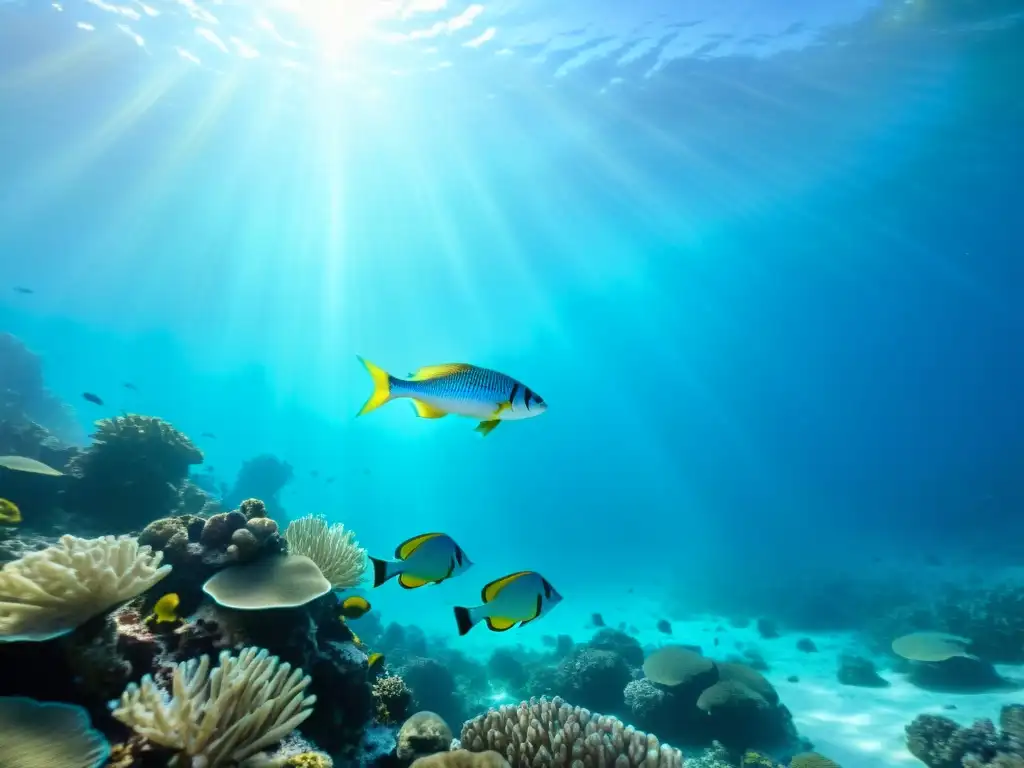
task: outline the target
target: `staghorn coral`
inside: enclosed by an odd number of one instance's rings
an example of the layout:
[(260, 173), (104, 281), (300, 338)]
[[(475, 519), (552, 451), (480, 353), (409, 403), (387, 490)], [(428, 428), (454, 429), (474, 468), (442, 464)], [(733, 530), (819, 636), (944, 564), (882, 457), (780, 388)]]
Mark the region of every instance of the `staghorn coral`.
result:
[(209, 657), (205, 656), (176, 665), (173, 673), (172, 694), (169, 699), (147, 674), (138, 685), (128, 685), (112, 715), (149, 741), (176, 753), (171, 764), (185, 768), (198, 765), (214, 768), (239, 762), (280, 741), (311, 715), (316, 696), (305, 696), (304, 691), (312, 679), (264, 650), (244, 647), (236, 657), (225, 651), (220, 655), (218, 667), (211, 672)]
[[(91, 446), (72, 459), (68, 466), (72, 481), (65, 492), (65, 503), (70, 509), (105, 521), (107, 525), (127, 529), (138, 529), (155, 518), (167, 516), (176, 511), (182, 502), (182, 491), (190, 466), (203, 462), (203, 454), (185, 435), (163, 420), (154, 417), (130, 414), (98, 421)], [(185, 504), (195, 505), (186, 493)]]
[(307, 556), (314, 561), (335, 589), (346, 589), (358, 586), (364, 578), (366, 567), (366, 551), (359, 546), (352, 531), (346, 531), (342, 524), (329, 525), (324, 517), (310, 515), (291, 522), (283, 534), (290, 553)]
[(56, 545), (26, 555), (0, 568), (0, 641), (42, 641), (68, 633), (87, 620), (137, 596), (152, 587), (170, 572), (171, 566), (161, 566), (162, 556), (128, 536), (83, 539), (68, 535), (61, 537)]
[(386, 724), (395, 724), (407, 718), (413, 701), (412, 693), (406, 685), (402, 677), (395, 675), (383, 675), (375, 680), (372, 686), (372, 695), (376, 712), (376, 716), (379, 721)]
[(92, 729), (87, 711), (75, 706), (57, 703), (45, 703), (26, 698), (2, 697), (0, 703), (0, 764), (6, 768), (97, 768), (106, 763), (110, 750), (108, 743), (98, 731)]
[(543, 699), (520, 703), (517, 707), (505, 706), (464, 723), (461, 738), (462, 748), (477, 752), (492, 750), (504, 755), (513, 768), (529, 768), (538, 764), (557, 768), (570, 765), (588, 768), (613, 764), (621, 768), (635, 767), (654, 768), (682, 768), (682, 755), (680, 751), (660, 744), (656, 737), (637, 730), (613, 717), (603, 716), (578, 707), (572, 707), (558, 697), (551, 700)]

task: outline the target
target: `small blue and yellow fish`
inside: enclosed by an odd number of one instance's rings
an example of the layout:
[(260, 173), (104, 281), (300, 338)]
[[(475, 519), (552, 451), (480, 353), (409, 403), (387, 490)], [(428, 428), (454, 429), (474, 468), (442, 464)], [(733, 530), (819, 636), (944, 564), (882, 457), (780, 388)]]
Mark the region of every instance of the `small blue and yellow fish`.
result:
[(499, 632), (509, 630), (518, 623), (522, 626), (543, 616), (562, 600), (561, 596), (543, 576), (533, 571), (520, 571), (498, 579), (486, 585), (482, 591), (483, 605), (473, 608), (455, 607), (454, 611), (460, 636), (465, 634), (481, 620), (485, 620), (489, 629)]
[(350, 596), (339, 603), (340, 614), (343, 618), (352, 619), (357, 619), (363, 616), (371, 609), (371, 605), (368, 600), (361, 596)]
[(539, 415), (547, 411), (547, 404), (538, 394), (514, 378), (498, 372), (467, 364), (455, 363), (423, 367), (412, 374), (408, 380), (396, 378), (377, 366), (359, 357), (372, 378), (374, 391), (358, 414), (363, 415), (392, 400), (403, 398), (410, 398), (418, 417), (434, 419), (453, 414), (481, 420), (475, 430), (486, 436), (502, 421), (528, 419)]
[(179, 594), (173, 593), (168, 593), (159, 599), (153, 607), (153, 613), (145, 620), (148, 622), (152, 621), (158, 624), (167, 623), (173, 623), (179, 621), (179, 617), (177, 612), (180, 602)]
[(386, 560), (370, 557), (374, 570), (374, 587), (378, 587), (397, 575), (399, 583), (405, 589), (414, 589), (429, 583), (438, 584), (465, 571), (473, 564), (458, 544), (450, 537), (442, 533), (427, 533), (409, 539), (398, 546), (395, 552), (395, 560)]
[(6, 499), (0, 498), (0, 524), (15, 525), (22, 522), (22, 516), (20, 510), (16, 504)]

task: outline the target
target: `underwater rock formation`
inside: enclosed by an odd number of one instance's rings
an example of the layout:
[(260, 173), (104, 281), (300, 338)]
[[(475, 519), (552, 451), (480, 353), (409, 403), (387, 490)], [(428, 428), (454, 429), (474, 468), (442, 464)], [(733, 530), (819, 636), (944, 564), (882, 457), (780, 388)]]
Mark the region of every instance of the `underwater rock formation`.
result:
[(447, 723), (436, 713), (428, 711), (421, 711), (408, 718), (398, 732), (396, 754), (399, 760), (406, 762), (440, 752), (445, 752), (450, 749), (453, 735)]
[(842, 653), (838, 660), (837, 679), (840, 684), (851, 686), (880, 688), (890, 686), (889, 682), (880, 676), (873, 662), (863, 657), (854, 654)]
[(224, 499), (224, 505), (231, 506), (239, 504), (246, 498), (258, 498), (263, 500), (266, 505), (268, 515), (284, 526), (290, 519), (281, 504), (279, 496), (280, 492), (292, 479), (294, 472), (290, 464), (270, 454), (262, 454), (244, 462), (232, 488)]
[(58, 441), (71, 444), (79, 442), (82, 436), (72, 409), (48, 390), (45, 385), (41, 358), (30, 350), (18, 339), (9, 333), (0, 333), (0, 435), (4, 434), (7, 425), (19, 427), (33, 424), (52, 435)]
[(72, 478), (64, 494), (63, 504), (70, 510), (94, 520), (103, 520), (108, 527), (120, 532), (137, 531), (153, 520), (175, 514), (181, 502), (181, 494), (191, 466), (203, 462), (203, 454), (185, 435), (163, 420), (154, 417), (130, 414), (98, 421), (91, 445), (72, 459), (67, 469)]

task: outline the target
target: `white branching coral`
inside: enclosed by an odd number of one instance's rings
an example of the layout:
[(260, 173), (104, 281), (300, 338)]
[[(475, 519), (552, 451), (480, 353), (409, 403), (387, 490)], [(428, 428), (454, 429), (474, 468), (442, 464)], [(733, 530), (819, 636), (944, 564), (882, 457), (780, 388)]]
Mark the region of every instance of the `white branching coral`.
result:
[(282, 740), (311, 715), (316, 696), (305, 696), (304, 691), (311, 681), (310, 677), (262, 649), (250, 647), (241, 649), (236, 657), (225, 651), (219, 656), (219, 666), (211, 671), (208, 655), (181, 663), (175, 667), (170, 698), (147, 674), (138, 685), (128, 685), (112, 715), (151, 743), (177, 752), (170, 765), (209, 768), (236, 764)]
[(352, 531), (346, 531), (342, 524), (329, 525), (324, 517), (310, 515), (291, 522), (284, 533), (290, 554), (306, 556), (315, 562), (323, 574), (335, 589), (347, 589), (357, 586), (364, 577), (366, 569), (366, 551), (359, 546)]
[(139, 595), (164, 578), (172, 570), (169, 565), (161, 565), (163, 555), (147, 546), (140, 546), (135, 538), (127, 536), (86, 539), (65, 535), (53, 546), (28, 554), (0, 568), (0, 642), (21, 641), (44, 641), (70, 632), (87, 620)]

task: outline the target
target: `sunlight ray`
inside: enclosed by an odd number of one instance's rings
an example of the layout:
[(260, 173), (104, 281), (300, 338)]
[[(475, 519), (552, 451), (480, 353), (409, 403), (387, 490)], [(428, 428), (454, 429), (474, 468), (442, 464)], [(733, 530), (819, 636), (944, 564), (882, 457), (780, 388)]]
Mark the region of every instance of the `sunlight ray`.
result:
[(39, 57), (19, 67), (0, 70), (0, 99), (6, 90), (37, 88), (46, 85), (50, 82), (75, 70), (77, 66), (105, 49), (109, 42), (104, 36), (95, 34), (81, 34), (78, 41), (72, 46)]
[(127, 134), (143, 116), (171, 91), (182, 75), (182, 67), (165, 67), (142, 88), (138, 90), (119, 108), (91, 132), (80, 134), (79, 138), (44, 163), (19, 187), (17, 199), (10, 202), (0, 214), (0, 229), (18, 225), (37, 215), (40, 208), (52, 202), (53, 198), (69, 187), (95, 164)]
[[(139, 173), (130, 189), (123, 189), (117, 205), (111, 207), (117, 212), (105, 221), (96, 222), (93, 235), (82, 246), (82, 257), (78, 261), (80, 272), (72, 281), (85, 280), (98, 263), (110, 270), (130, 267), (138, 258), (136, 247), (152, 236), (150, 229), (154, 221), (159, 221), (159, 212), (182, 179), (181, 172), (205, 150), (209, 134), (215, 129), (240, 87), (241, 77), (236, 73), (221, 76), (219, 80), (210, 84), (210, 91), (196, 108), (190, 120), (182, 124), (172, 138), (153, 147), (153, 151), (140, 163)], [(139, 291), (133, 300), (141, 307), (146, 301), (145, 292)], [(155, 283), (162, 283), (162, 276), (155, 275)]]

